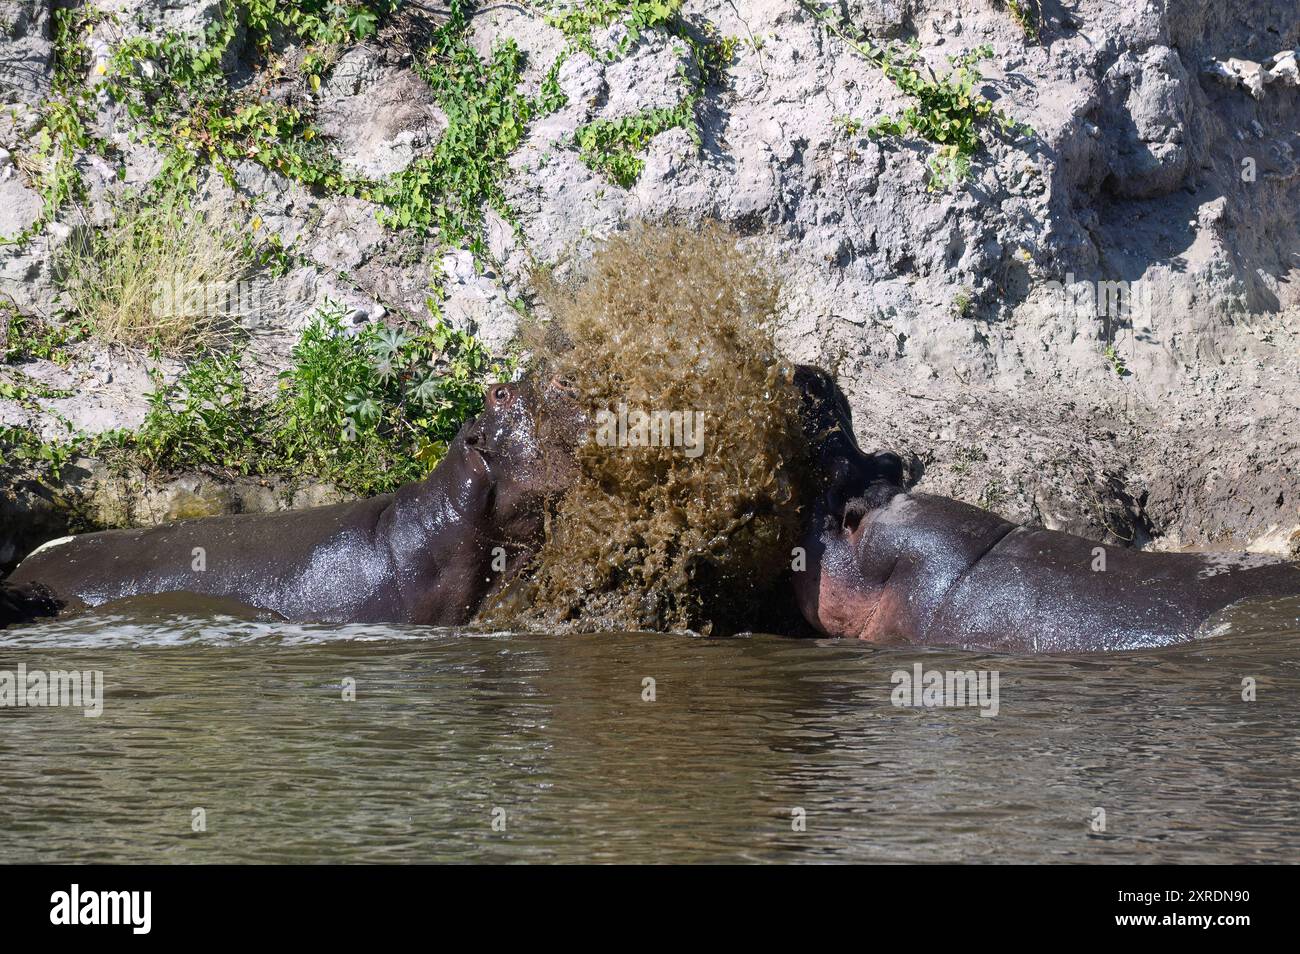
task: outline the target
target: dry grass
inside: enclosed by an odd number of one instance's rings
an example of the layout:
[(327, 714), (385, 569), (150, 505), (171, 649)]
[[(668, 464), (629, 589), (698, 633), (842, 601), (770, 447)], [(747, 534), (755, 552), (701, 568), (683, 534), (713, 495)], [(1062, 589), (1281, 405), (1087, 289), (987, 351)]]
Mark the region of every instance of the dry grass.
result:
[(643, 225), (606, 243), (575, 282), (563, 288), (543, 283), (543, 296), (554, 320), (531, 330), (527, 342), (544, 374), (566, 377), (592, 413), (624, 403), (630, 408), (704, 413), (703, 453), (692, 459), (679, 447), (602, 447), (591, 434), (579, 450), (580, 478), (558, 505), (531, 581), (484, 614), (490, 622), (584, 631), (627, 629), (722, 631), (748, 626), (787, 568), (797, 532), (798, 475), (806, 454), (790, 367), (779, 361), (769, 332), (780, 287), (761, 258), (738, 249), (737, 238), (720, 227), (697, 231)]
[(151, 206), (136, 203), (125, 208), (112, 226), (89, 233), (76, 233), (65, 247), (60, 260), (60, 276), (74, 312), (88, 324), (93, 334), (101, 340), (138, 346), (155, 345), (166, 351), (185, 351), (205, 346), (230, 327), (238, 297), (238, 282), (247, 270), (248, 260), (241, 234), (227, 212), (194, 210), (175, 205)]

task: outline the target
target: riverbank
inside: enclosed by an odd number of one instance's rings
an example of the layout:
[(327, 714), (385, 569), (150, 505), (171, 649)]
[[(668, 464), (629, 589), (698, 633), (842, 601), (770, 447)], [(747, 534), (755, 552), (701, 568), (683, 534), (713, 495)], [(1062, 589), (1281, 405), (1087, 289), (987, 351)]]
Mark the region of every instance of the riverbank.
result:
[[(1277, 56), (1300, 45), (1300, 16), (1291, 3), (1078, 4), (1068, 12), (971, 0), (849, 2), (823, 18), (794, 0), (462, 7), (459, 18), (363, 3), (342, 20), (311, 4), (281, 4), (259, 15), (247, 4), (92, 2), (53, 16), (43, 2), (4, 0), (7, 58), (0, 72), (0, 236), (0, 292), (9, 312), (51, 329), (88, 329), (55, 357), (23, 351), (0, 368), (0, 423), (51, 447), (143, 426), (152, 390), (175, 385), (202, 356), (183, 324), (164, 348), (137, 334), (121, 295), (89, 292), (166, 283), (176, 276), (104, 270), (110, 263), (174, 261), (201, 222), (206, 264), (188, 279), (227, 289), (215, 316), (235, 327), (250, 395), (271, 403), (308, 319), (331, 301), (351, 328), (420, 330), (438, 319), (500, 356), (535, 302), (531, 276), (540, 264), (563, 272), (604, 236), (636, 219), (721, 220), (770, 253), (785, 283), (779, 341), (789, 358), (837, 367), (863, 444), (916, 456), (925, 488), (1023, 519), (1136, 545), (1246, 547), (1295, 557), (1300, 529), (1300, 312), (1293, 251), (1300, 243), (1300, 93)], [(1233, 58), (1269, 65), (1271, 81), (1243, 85), (1219, 66)], [(253, 478), (279, 486), (318, 479), (300, 467)], [(156, 479), (221, 482), (222, 473), (181, 467)], [(262, 506), (234, 489), (226, 507)], [(947, 143), (936, 138), (942, 121), (961, 127)], [(48, 479), (51, 500), (77, 494)], [(168, 219), (157, 208), (197, 210)]]

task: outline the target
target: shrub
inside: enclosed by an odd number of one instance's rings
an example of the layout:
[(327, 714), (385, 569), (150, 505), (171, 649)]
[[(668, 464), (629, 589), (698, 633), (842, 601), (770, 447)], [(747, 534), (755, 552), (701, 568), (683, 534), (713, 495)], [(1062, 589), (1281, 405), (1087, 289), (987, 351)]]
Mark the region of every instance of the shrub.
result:
[(266, 401), (249, 395), (238, 352), (209, 355), (191, 363), (173, 386), (159, 388), (133, 444), (147, 465), (164, 470), (212, 468), (239, 474), (290, 474), (329, 480), (346, 490), (363, 495), (383, 492), (425, 475), (440, 459), (463, 421), (482, 411), (482, 389), (489, 380), (512, 374), (512, 364), (493, 363), (473, 336), (442, 324), (414, 333), (372, 324), (353, 336), (343, 329), (341, 309), (330, 307), (317, 314), (304, 330), (294, 350), (292, 367), (280, 374), (278, 394)]

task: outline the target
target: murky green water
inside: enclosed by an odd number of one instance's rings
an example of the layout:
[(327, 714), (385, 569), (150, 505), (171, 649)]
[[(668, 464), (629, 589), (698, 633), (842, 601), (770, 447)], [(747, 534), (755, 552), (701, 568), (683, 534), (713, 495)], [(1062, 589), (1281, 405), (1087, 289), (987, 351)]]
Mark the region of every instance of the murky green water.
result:
[[(0, 633), (0, 669), (99, 669), (106, 683), (103, 715), (93, 720), (72, 709), (0, 708), (0, 856), (6, 861), (1007, 861), (1300, 861), (1300, 599), (1236, 614), (1231, 633), (1175, 649), (1086, 657), (1020, 657), (898, 650), (760, 636), (721, 640), (630, 633), (597, 637), (471, 636), (417, 629), (294, 627), (230, 619), (89, 618)], [(983, 719), (976, 708), (906, 709), (891, 705), (891, 674), (919, 662), (927, 669), (999, 670), (999, 714)], [(1242, 678), (1257, 680), (1257, 701), (1242, 701)], [(646, 677), (654, 678), (655, 701), (642, 701)], [(356, 680), (356, 701), (343, 700), (346, 679)], [(1105, 809), (1105, 832), (1093, 831), (1096, 808)], [(796, 832), (794, 809), (804, 809), (807, 829)], [(201, 807), (207, 831), (191, 830)]]

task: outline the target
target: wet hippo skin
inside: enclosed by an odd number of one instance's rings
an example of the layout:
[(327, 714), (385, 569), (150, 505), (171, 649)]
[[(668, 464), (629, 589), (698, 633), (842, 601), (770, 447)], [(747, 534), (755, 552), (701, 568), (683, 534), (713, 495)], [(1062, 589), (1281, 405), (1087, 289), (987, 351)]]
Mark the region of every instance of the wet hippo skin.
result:
[(142, 594), (185, 592), (230, 598), (296, 621), (456, 624), (467, 622), (491, 587), (506, 578), (528, 557), (542, 533), (541, 501), (567, 483), (574, 408), (569, 396), (552, 384), (540, 389), (525, 382), (489, 386), (484, 413), (463, 427), (429, 478), (372, 499), (304, 510), (195, 519), (151, 528), (87, 533), (36, 551), (6, 581), (12, 589), (36, 585), (66, 608), (91, 606)]
[(1166, 645), (1193, 639), (1216, 612), (1245, 599), (1300, 595), (1300, 565), (1249, 555), (1138, 552), (1100, 544), (1071, 534), (1018, 525), (960, 501), (906, 490), (901, 462), (894, 454), (864, 454), (853, 439), (846, 401), (823, 371), (800, 369), (805, 398), (805, 424), (813, 444), (816, 497), (809, 508), (804, 540), (809, 568), (795, 575), (796, 598), (807, 621), (823, 633), (884, 643), (903, 642), (1024, 651), (1088, 651)]

